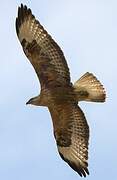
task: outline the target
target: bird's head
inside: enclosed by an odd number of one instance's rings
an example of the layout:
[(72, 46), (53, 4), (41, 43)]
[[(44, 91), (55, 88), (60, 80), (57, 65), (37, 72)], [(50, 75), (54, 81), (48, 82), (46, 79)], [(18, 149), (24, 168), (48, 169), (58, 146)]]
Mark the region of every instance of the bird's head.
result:
[(39, 106), (41, 103), (40, 96), (35, 96), (37, 97), (34, 97), (28, 100), (30, 101), (26, 102), (26, 105), (31, 104), (32, 105)]
[(27, 102), (26, 101), (26, 105), (31, 104), (31, 105), (40, 106), (46, 106), (47, 105), (46, 102), (47, 104), (46, 100), (45, 102), (46, 98), (44, 98), (42, 92), (41, 94), (37, 96), (32, 98)]

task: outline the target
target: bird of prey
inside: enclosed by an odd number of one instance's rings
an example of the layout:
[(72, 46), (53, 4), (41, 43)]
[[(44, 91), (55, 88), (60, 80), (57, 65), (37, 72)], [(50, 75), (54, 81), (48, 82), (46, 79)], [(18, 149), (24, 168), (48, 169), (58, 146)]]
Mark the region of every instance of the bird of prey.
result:
[(41, 88), (40, 95), (30, 99), (26, 104), (30, 104), (38, 106), (46, 106), (50, 112), (52, 118), (54, 135), (56, 140), (58, 151), (63, 160), (67, 162), (71, 168), (72, 168), (81, 176), (87, 177), (85, 176), (89, 174), (88, 167), (88, 151), (89, 131), (89, 127), (84, 114), (78, 104), (79, 101), (104, 102), (105, 100), (105, 91), (102, 85), (92, 73), (87, 72), (78, 80), (73, 84), (70, 79), (70, 75), (68, 66), (64, 55), (61, 49), (39, 22), (32, 13), (31, 9), (22, 4), (18, 9), (18, 15), (16, 19), (16, 32), (25, 54), (34, 68), (41, 84)]

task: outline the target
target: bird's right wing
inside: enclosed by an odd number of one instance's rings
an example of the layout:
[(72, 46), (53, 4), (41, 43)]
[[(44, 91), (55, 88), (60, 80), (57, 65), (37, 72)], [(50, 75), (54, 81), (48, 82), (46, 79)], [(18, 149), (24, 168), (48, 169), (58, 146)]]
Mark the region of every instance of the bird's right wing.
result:
[(87, 122), (83, 113), (81, 109), (75, 104), (66, 103), (66, 104), (59, 105), (55, 105), (53, 108), (49, 108), (53, 122), (55, 139), (56, 139), (58, 149), (59, 153), (63, 160), (65, 160), (70, 166), (72, 168), (81, 176), (87, 177), (86, 176), (86, 174), (89, 174), (88, 167), (88, 161), (87, 163), (88, 157), (88, 148), (89, 132), (89, 128)]
[(51, 87), (57, 86), (65, 86), (70, 84), (70, 76), (68, 67), (63, 53), (59, 46), (57, 44), (51, 37), (47, 32), (35, 18), (30, 9), (27, 8), (27, 6), (23, 6), (21, 3), (21, 7), (18, 8), (18, 16), (16, 19), (16, 31), (20, 42), (26, 55), (30, 61), (34, 68), (41, 83), (41, 86), (47, 86), (47, 85)]

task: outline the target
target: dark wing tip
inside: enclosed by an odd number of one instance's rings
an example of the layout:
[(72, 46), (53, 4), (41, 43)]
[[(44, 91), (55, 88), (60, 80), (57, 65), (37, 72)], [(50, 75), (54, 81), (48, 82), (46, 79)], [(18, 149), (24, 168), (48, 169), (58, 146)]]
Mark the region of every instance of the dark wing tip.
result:
[(16, 18), (16, 28), (17, 36), (19, 34), (19, 30), (21, 25), (27, 17), (27, 16), (31, 15), (32, 17), (32, 13), (30, 8), (27, 8), (27, 6), (22, 4), (20, 4), (22, 5), (18, 7), (18, 16)]
[(81, 166), (77, 166), (75, 163), (68, 160), (59, 152), (60, 155), (63, 160), (68, 163), (71, 168), (75, 171), (82, 177), (82, 176), (86, 177), (86, 175), (89, 175), (89, 171), (87, 167), (83, 167), (80, 165)]

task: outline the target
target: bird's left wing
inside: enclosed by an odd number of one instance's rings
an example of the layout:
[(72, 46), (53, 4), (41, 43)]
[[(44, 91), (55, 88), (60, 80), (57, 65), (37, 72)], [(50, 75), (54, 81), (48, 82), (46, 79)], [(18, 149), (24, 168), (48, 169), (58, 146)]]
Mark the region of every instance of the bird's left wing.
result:
[(86, 120), (84, 114), (77, 104), (65, 103), (67, 104), (56, 105), (55, 104), (53, 108), (49, 108), (53, 122), (55, 139), (56, 139), (58, 149), (59, 153), (63, 160), (65, 160), (70, 166), (72, 168), (81, 176), (87, 177), (86, 176), (86, 174), (89, 174), (88, 167), (88, 161), (87, 163), (88, 157), (88, 148), (89, 132), (89, 128)]
[(39, 21), (36, 20), (30, 9), (25, 6), (21, 4), (21, 7), (18, 8), (18, 16), (16, 19), (16, 31), (21, 44), (26, 55), (30, 61), (34, 68), (40, 81), (42, 87), (43, 86), (47, 85), (51, 87), (58, 85), (61, 86), (65, 86), (70, 84), (70, 75), (68, 66), (63, 53), (59, 46), (57, 44), (42, 26)]

